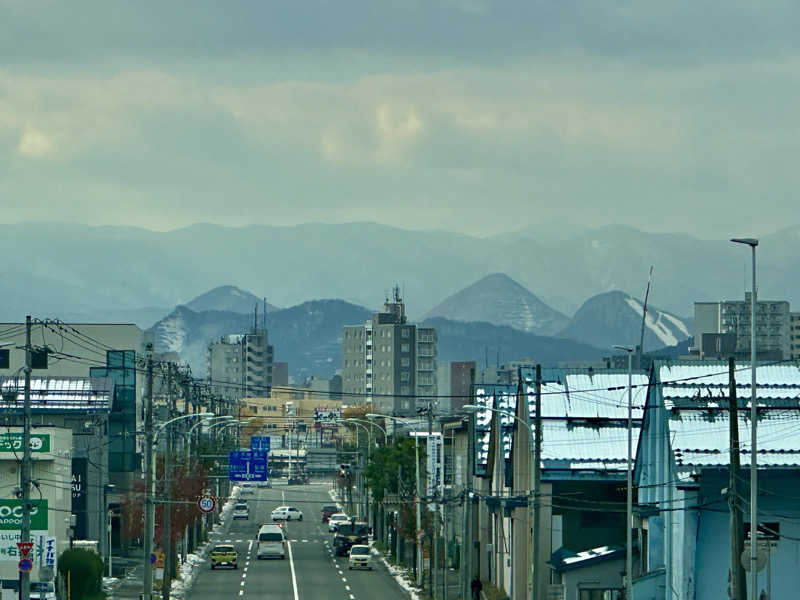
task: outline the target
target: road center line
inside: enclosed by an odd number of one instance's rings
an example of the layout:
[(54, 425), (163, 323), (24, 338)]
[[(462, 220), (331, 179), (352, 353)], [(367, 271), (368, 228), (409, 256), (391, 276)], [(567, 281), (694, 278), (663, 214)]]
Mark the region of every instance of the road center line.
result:
[(295, 568), (293, 560), (292, 546), (291, 542), (287, 542), (288, 551), (289, 557), (292, 582), (294, 594), (294, 600), (299, 600), (299, 596), (296, 577)]

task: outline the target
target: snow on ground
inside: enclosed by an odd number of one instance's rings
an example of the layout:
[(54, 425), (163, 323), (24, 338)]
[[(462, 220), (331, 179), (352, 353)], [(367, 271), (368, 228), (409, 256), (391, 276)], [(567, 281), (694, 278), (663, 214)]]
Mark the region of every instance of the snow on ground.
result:
[[(180, 565), (178, 576), (173, 582), (170, 592), (170, 599), (182, 600), (190, 590), (198, 574), (208, 563), (207, 556), (211, 546), (210, 542), (204, 542), (194, 552), (187, 555), (187, 560)], [(223, 506), (220, 515), (220, 523), (212, 526), (209, 534), (223, 528), (229, 524), (233, 507), (240, 495), (240, 486), (234, 486), (228, 499)]]

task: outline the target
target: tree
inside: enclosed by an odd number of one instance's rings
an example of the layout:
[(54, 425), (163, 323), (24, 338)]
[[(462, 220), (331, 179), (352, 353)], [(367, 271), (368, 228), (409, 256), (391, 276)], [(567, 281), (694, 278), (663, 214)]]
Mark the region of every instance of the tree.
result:
[(70, 590), (70, 597), (74, 600), (81, 600), (92, 596), (100, 592), (103, 572), (103, 562), (99, 555), (91, 551), (80, 549), (68, 549), (61, 554), (58, 561), (58, 570), (65, 582), (69, 580)]

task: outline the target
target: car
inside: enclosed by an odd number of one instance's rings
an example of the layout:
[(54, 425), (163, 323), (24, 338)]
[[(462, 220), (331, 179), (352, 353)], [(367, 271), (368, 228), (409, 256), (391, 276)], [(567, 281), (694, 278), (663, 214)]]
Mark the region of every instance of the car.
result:
[(370, 546), (366, 545), (353, 545), (349, 550), (348, 569), (351, 570), (357, 568), (372, 570)]
[(249, 506), (245, 503), (238, 503), (234, 505), (233, 512), (233, 519), (249, 519)]
[(272, 487), (271, 480), (266, 480), (264, 481), (259, 481), (256, 485), (257, 488), (270, 488)]
[(50, 581), (48, 582), (31, 582), (30, 587), (30, 594), (29, 596), (31, 600), (56, 600), (56, 591), (54, 582)]
[(211, 551), (210, 555), (211, 561), (211, 569), (213, 570), (219, 567), (226, 566), (230, 567), (234, 569), (238, 569), (238, 556), (235, 547), (231, 544), (216, 544)]
[(309, 483), (310, 479), (307, 474), (299, 474), (297, 475), (293, 475), (288, 478), (287, 485), (300, 485)]
[(335, 532), (337, 527), (339, 523), (347, 522), (351, 519), (344, 513), (336, 513), (331, 515), (328, 521), (329, 528), (329, 532)]
[(339, 507), (335, 505), (324, 505), (321, 510), (322, 514), (322, 523), (327, 523), (332, 515), (337, 513), (339, 511)]
[(348, 522), (339, 523), (335, 532), (332, 544), (333, 549), (336, 556), (347, 556), (351, 548), (357, 545), (368, 545), (370, 532), (369, 525), (365, 522), (358, 522), (353, 519)]
[(246, 482), (241, 484), (240, 495), (255, 495), (255, 485), (250, 482)]
[(281, 506), (272, 511), (271, 517), (273, 521), (283, 520), (287, 521), (294, 520), (302, 521), (303, 517), (303, 513), (298, 508), (289, 506)]
[(267, 524), (259, 527), (258, 536), (257, 559), (268, 558), (276, 558), (285, 559), (286, 555), (285, 534), (282, 525)]

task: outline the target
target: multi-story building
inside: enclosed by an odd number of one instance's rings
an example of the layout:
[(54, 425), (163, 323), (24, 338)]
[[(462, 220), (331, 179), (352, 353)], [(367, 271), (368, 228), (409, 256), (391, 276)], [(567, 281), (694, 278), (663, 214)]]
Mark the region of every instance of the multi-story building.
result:
[[(751, 292), (746, 292), (744, 301), (695, 302), (695, 333), (693, 350), (701, 357), (717, 357), (733, 354), (748, 359), (750, 354), (751, 324)], [(760, 360), (781, 360), (791, 358), (791, 323), (789, 303), (785, 301), (775, 301), (759, 300), (756, 304), (756, 347)]]
[(372, 403), (376, 412), (400, 415), (415, 414), (417, 407), (425, 404), (437, 396), (437, 337), (434, 329), (421, 327), (408, 323), (405, 313), (405, 307), (398, 288), (394, 287), (392, 299), (387, 298), (382, 312), (374, 313), (371, 319), (362, 325), (346, 326), (343, 333), (342, 393), (346, 404)]
[(790, 359), (793, 360), (800, 361), (800, 312), (795, 312), (790, 314), (790, 322), (791, 326), (790, 333)]
[(226, 335), (209, 344), (207, 351), (207, 376), (211, 387), (214, 392), (229, 400), (244, 398), (269, 396), (272, 386), (274, 349), (268, 342), (268, 332), (262, 329), (251, 333)]
[(478, 376), (476, 362), (472, 361), (452, 362), (440, 363), (437, 370), (438, 396), (437, 408), (441, 415), (458, 413), (464, 405), (470, 402), (473, 379)]

